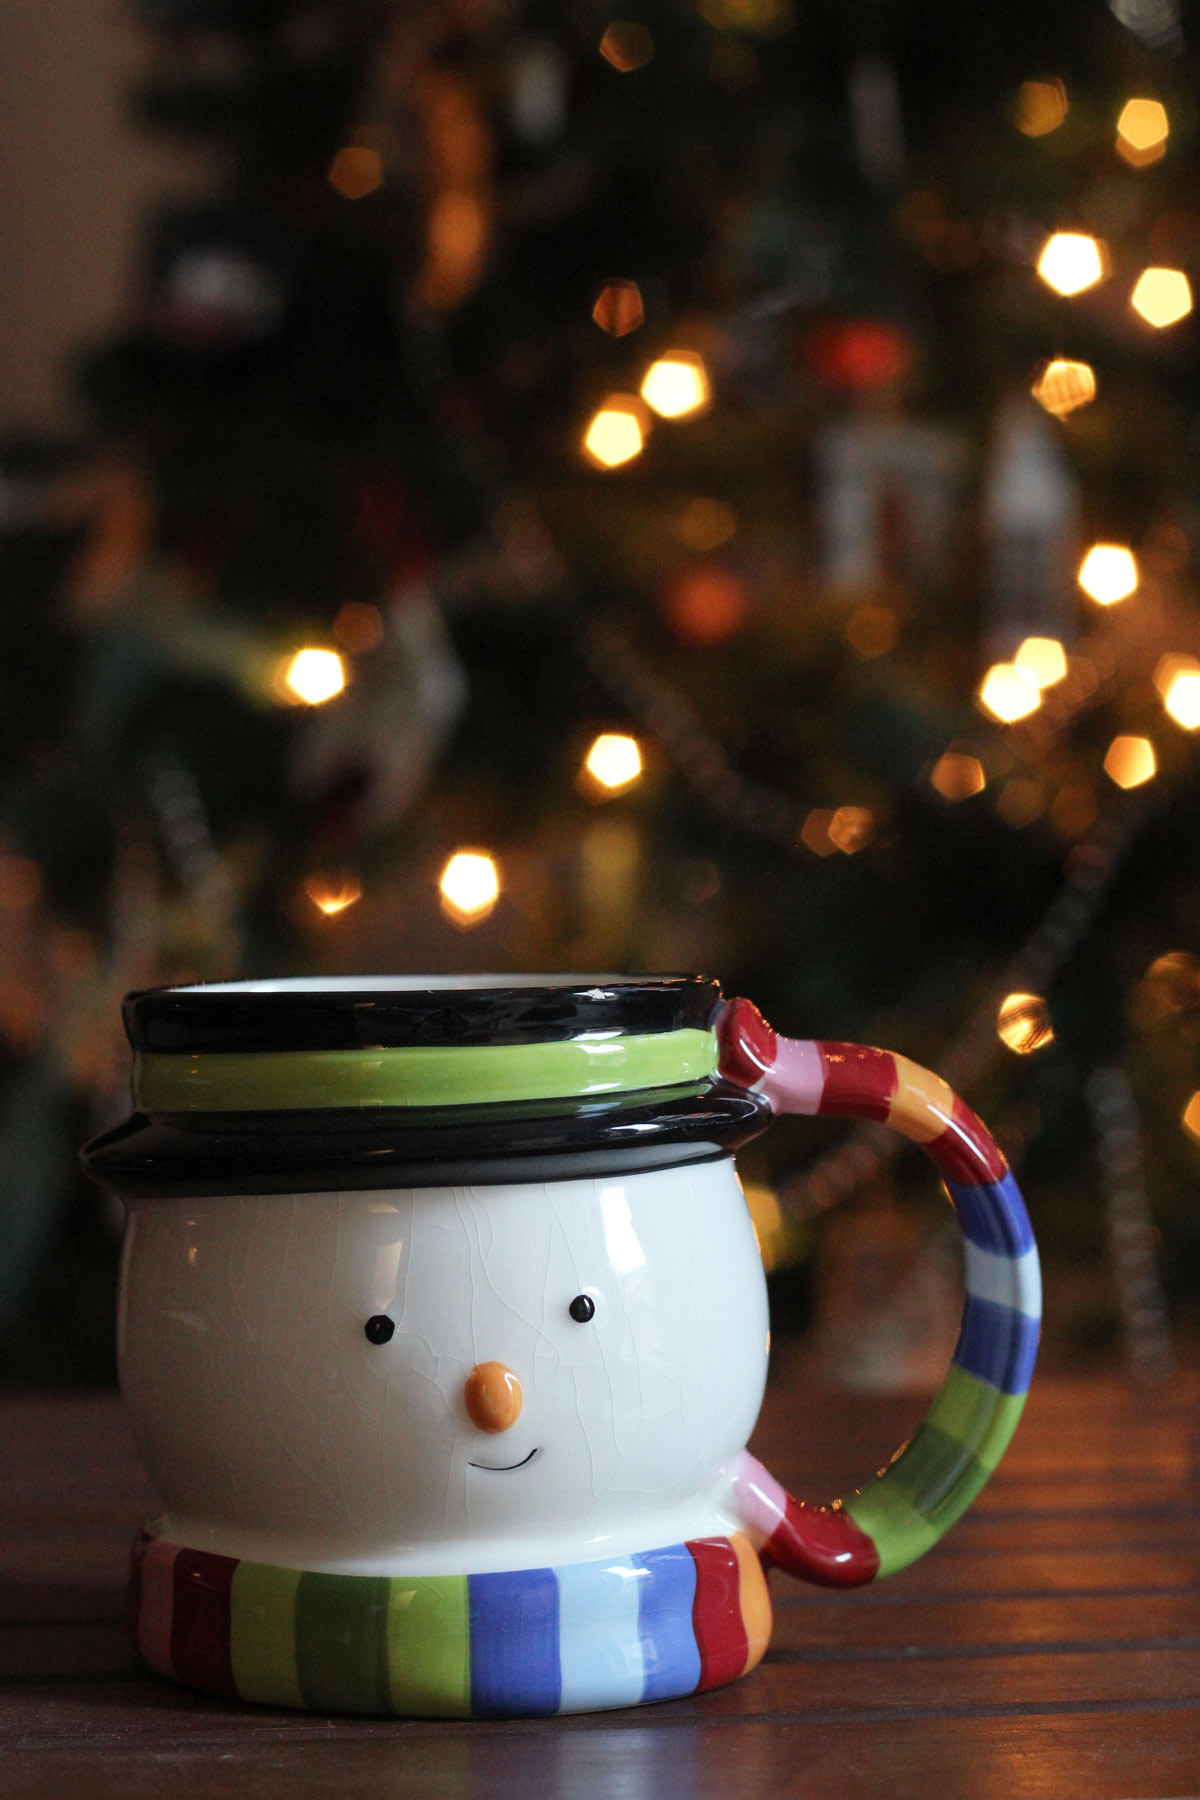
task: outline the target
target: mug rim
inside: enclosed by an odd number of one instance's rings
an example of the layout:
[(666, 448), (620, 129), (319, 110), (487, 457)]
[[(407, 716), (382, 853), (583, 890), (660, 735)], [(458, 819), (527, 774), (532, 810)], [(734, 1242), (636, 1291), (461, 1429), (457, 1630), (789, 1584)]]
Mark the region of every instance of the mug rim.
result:
[(123, 1004), (124, 1028), (133, 1051), (140, 1056), (183, 1056), (506, 1046), (651, 1036), (684, 1031), (708, 1031), (721, 999), (719, 983), (707, 976), (688, 974), (585, 975), (576, 974), (498, 974), (291, 977), (149, 989), (129, 993)]

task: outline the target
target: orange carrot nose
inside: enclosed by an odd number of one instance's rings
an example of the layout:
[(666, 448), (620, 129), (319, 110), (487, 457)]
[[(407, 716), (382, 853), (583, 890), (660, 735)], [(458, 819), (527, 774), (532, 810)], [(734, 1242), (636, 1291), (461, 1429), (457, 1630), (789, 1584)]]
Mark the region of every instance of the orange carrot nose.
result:
[(464, 1399), (469, 1416), (476, 1427), (491, 1434), (508, 1430), (520, 1416), (523, 1398), (521, 1386), (515, 1375), (501, 1362), (489, 1361), (475, 1365), (464, 1383)]

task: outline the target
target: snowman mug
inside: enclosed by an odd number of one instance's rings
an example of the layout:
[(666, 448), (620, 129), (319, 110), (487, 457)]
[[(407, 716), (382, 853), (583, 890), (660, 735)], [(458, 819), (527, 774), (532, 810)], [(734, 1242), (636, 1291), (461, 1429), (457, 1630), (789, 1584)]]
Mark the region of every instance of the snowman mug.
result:
[[(1040, 1297), (1037, 1257), (1019, 1190), (987, 1131), (941, 1078), (880, 1049), (777, 1037), (753, 1006), (700, 977), (498, 976), (253, 981), (141, 992), (125, 1002), (134, 1060), (134, 1115), (83, 1152), (91, 1173), (128, 1203), (118, 1331), (121, 1385), (139, 1445), (165, 1506), (135, 1545), (129, 1615), (140, 1654), (156, 1670), (192, 1687), (260, 1703), (364, 1714), (503, 1717), (608, 1708), (692, 1694), (747, 1674), (766, 1651), (772, 1618), (765, 1568), (844, 1588), (896, 1572), (931, 1548), (980, 1491), (1016, 1428), (1036, 1355)], [(769, 1328), (762, 1263), (731, 1153), (782, 1111), (884, 1121), (928, 1150), (949, 1192), (964, 1240), (966, 1297), (960, 1336), (945, 1381), (913, 1438), (860, 1492), (822, 1507), (798, 1503), (745, 1448), (764, 1394)]]

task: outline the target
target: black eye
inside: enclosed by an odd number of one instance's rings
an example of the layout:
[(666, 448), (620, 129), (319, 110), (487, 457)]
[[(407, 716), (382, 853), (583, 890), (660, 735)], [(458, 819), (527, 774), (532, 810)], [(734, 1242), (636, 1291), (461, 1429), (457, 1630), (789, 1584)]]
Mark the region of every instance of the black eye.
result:
[(588, 1294), (579, 1294), (571, 1302), (568, 1310), (572, 1319), (579, 1323), (585, 1323), (593, 1318), (595, 1311), (595, 1302)]
[(374, 1345), (381, 1345), (387, 1343), (393, 1336), (395, 1329), (395, 1322), (386, 1315), (373, 1315), (365, 1324), (364, 1331), (368, 1341)]

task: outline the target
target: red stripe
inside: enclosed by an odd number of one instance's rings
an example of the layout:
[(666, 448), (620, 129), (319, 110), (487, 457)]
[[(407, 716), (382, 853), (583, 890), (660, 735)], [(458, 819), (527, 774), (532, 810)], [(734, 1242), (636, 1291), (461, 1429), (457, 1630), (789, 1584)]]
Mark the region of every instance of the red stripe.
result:
[(826, 1587), (850, 1587), (862, 1585), (874, 1579), (879, 1569), (879, 1556), (873, 1541), (842, 1508), (808, 1508), (788, 1495), (785, 1515), (759, 1553), (766, 1567), (777, 1566), (788, 1574)]
[(725, 1079), (743, 1088), (752, 1088), (774, 1064), (777, 1052), (776, 1035), (753, 1004), (744, 998), (734, 998), (723, 1010), (716, 1026), (719, 1049), (719, 1074)]
[(846, 1115), (885, 1123), (898, 1085), (898, 1073), (894, 1055), (889, 1052), (858, 1045), (823, 1041), (817, 1045), (827, 1074), (818, 1111), (822, 1115)]
[(693, 1605), (693, 1629), (702, 1667), (697, 1692), (736, 1681), (746, 1667), (749, 1647), (740, 1607), (740, 1575), (737, 1554), (726, 1537), (689, 1541), (686, 1546), (695, 1563), (697, 1580)]
[(200, 1551), (181, 1549), (175, 1561), (171, 1634), (171, 1658), (176, 1678), (183, 1684), (237, 1698), (231, 1660), (230, 1592), (238, 1560)]
[(1007, 1163), (983, 1124), (961, 1099), (955, 1097), (949, 1124), (940, 1136), (924, 1146), (945, 1180), (974, 1185), (1002, 1179), (1007, 1170)]

